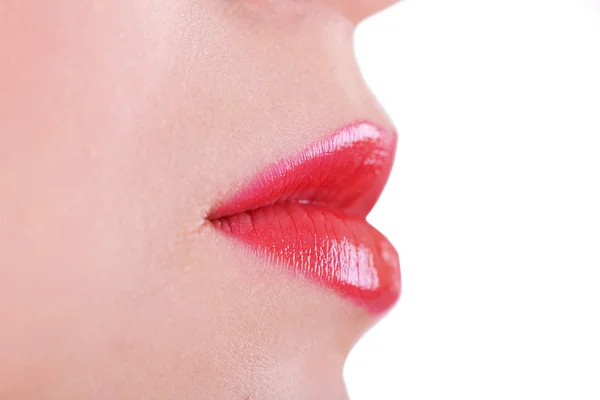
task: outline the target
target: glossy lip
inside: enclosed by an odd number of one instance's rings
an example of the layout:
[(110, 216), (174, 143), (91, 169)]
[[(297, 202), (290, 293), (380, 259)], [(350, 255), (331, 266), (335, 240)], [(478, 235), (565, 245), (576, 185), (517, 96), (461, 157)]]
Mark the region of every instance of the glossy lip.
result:
[(331, 135), (315, 142), (299, 153), (275, 163), (244, 185), (229, 199), (219, 205), (208, 217), (216, 228), (243, 242), (261, 256), (292, 271), (300, 273), (312, 280), (332, 289), (374, 313), (386, 312), (397, 300), (400, 294), (400, 274), (398, 256), (390, 242), (366, 221), (366, 217), (378, 199), (391, 172), (396, 146), (396, 134), (366, 122), (359, 122), (339, 129)]

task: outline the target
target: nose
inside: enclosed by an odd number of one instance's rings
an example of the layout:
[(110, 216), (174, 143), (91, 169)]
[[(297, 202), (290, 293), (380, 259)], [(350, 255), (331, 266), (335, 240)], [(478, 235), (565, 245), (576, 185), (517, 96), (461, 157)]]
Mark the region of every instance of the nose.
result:
[(358, 23), (370, 16), (398, 2), (398, 0), (322, 0), (323, 2), (342, 13), (354, 22)]

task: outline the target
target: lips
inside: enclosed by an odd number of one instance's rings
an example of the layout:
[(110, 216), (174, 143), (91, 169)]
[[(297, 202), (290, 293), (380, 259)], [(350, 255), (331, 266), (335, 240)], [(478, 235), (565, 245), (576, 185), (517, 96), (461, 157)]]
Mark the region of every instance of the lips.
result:
[(396, 135), (366, 122), (360, 122), (340, 129), (333, 134), (312, 144), (297, 154), (273, 164), (245, 184), (230, 198), (218, 206), (209, 216), (214, 226), (226, 234), (240, 241), (274, 264), (301, 274), (319, 284), (323, 285), (375, 313), (385, 312), (396, 302), (400, 293), (400, 274), (398, 256), (390, 242), (366, 221), (366, 217), (377, 201), (390, 174), (396, 147)]

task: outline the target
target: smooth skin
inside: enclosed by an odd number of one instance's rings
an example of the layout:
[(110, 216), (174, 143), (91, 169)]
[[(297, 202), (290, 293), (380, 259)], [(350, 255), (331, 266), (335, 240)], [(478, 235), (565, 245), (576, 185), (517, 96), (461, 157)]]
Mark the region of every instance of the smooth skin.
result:
[(238, 185), (271, 163), (355, 120), (369, 120), (391, 130), (391, 124), (365, 86), (353, 57), (352, 36), (356, 23), (393, 2), (385, 0), (271, 0), (157, 0), (153, 1), (91, 0), (5, 0), (0, 3), (0, 399), (346, 399), (342, 375), (343, 362), (351, 348), (377, 318), (325, 288), (306, 281), (253, 256), (216, 230), (205, 218), (208, 211)]

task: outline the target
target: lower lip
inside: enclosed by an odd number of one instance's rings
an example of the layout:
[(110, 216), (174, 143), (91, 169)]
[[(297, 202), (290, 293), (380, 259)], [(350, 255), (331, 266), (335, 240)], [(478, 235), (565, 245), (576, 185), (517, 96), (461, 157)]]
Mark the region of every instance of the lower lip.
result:
[(395, 303), (399, 295), (399, 272), (398, 257), (394, 248), (384, 236), (362, 219), (344, 216), (317, 206), (289, 204), (282, 204), (262, 208), (213, 221), (216, 227), (241, 240), (262, 255), (291, 270), (299, 272), (313, 280), (333, 289), (376, 314), (386, 311)]
[[(304, 175), (304, 180), (299, 179), (294, 185), (304, 184), (306, 180), (314, 179), (315, 171), (320, 171), (322, 160), (316, 160), (320, 163), (318, 168), (313, 167), (306, 171), (295, 171), (291, 179), (280, 166), (275, 165), (271, 170), (252, 182), (231, 201), (221, 206), (211, 219), (215, 227), (241, 241), (263, 257), (294, 272), (298, 272), (316, 282), (332, 289), (375, 314), (387, 311), (398, 299), (400, 292), (400, 276), (398, 256), (392, 244), (365, 220), (366, 213), (370, 210), (386, 180), (390, 168), (382, 168), (384, 176), (373, 175), (374, 180), (381, 179), (377, 193), (371, 194), (365, 189), (362, 197), (367, 199), (367, 205), (351, 204), (337, 209), (326, 202), (291, 201), (284, 195), (285, 202), (275, 195), (278, 200), (253, 208), (253, 204), (260, 204), (259, 197), (273, 196), (272, 191), (286, 191), (278, 187), (299, 175)], [(337, 179), (344, 179), (343, 172), (359, 156), (361, 151), (371, 151), (364, 143), (348, 144), (336, 154), (337, 173), (332, 175)], [(329, 190), (326, 196), (336, 196), (335, 185), (330, 183), (320, 188), (321, 192)], [(344, 142), (334, 136), (330, 141), (337, 144)], [(372, 182), (363, 182), (366, 188), (372, 186)], [(340, 158), (347, 158), (340, 169)], [(393, 154), (385, 159), (390, 165)], [(323, 143), (316, 143), (316, 147), (324, 148)], [(349, 179), (353, 185), (356, 180)], [(370, 176), (361, 179), (370, 180)], [(306, 193), (312, 193), (304, 187)], [(288, 159), (284, 164), (291, 164)]]

